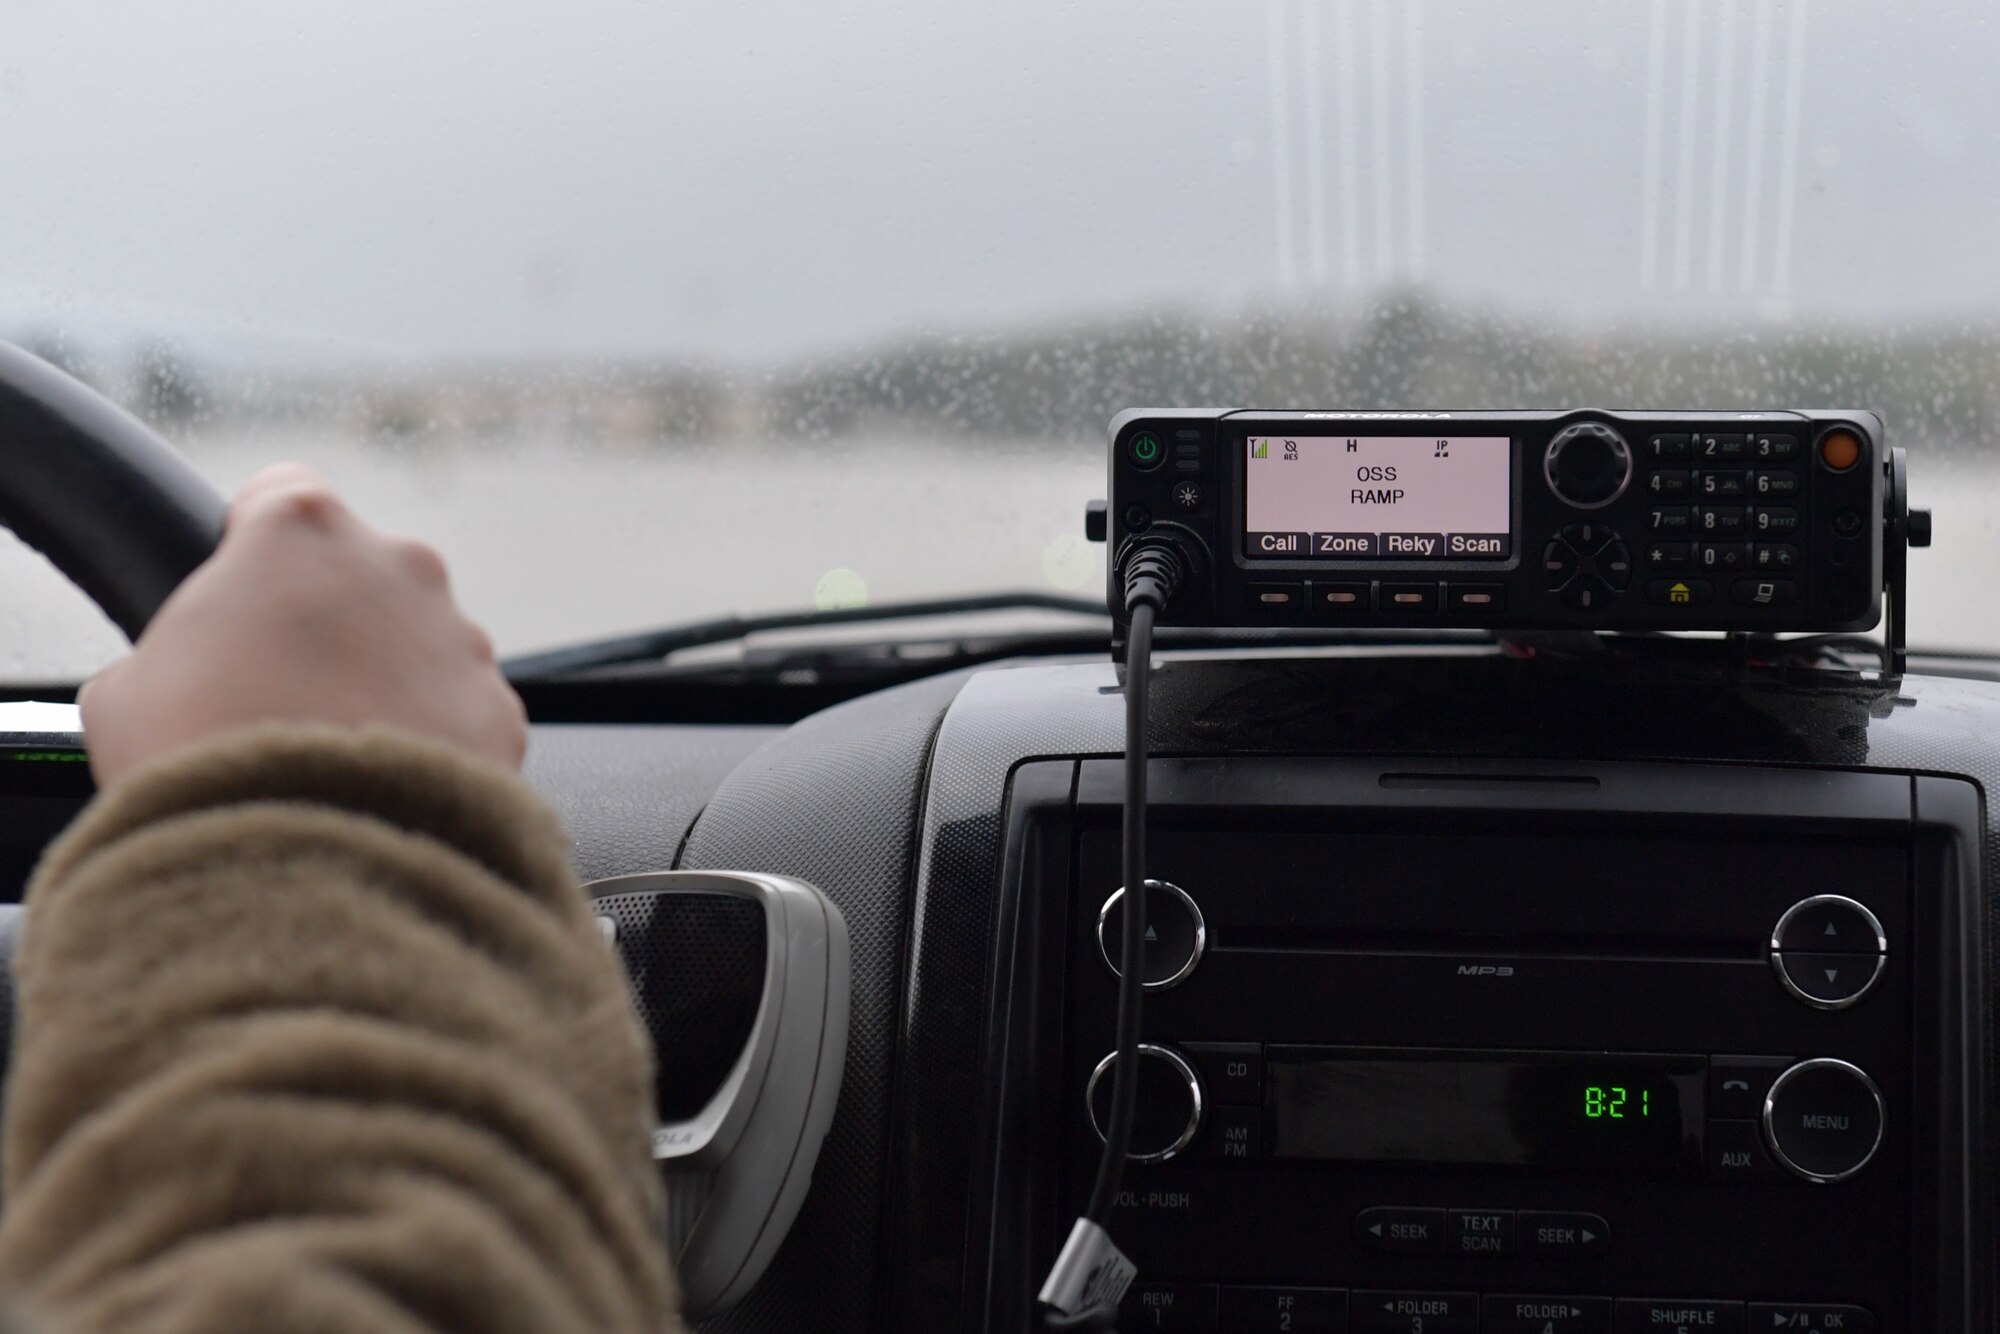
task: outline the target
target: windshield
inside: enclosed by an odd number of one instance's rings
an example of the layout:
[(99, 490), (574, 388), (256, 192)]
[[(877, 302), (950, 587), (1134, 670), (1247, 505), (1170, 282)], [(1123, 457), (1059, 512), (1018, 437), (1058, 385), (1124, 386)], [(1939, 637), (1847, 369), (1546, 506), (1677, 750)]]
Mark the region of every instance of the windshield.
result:
[[(314, 10), (193, 0), (172, 6), (17, 5), (0, 49), (0, 333), (66, 365), (148, 417), (224, 489), (280, 456), (315, 463), (373, 520), (441, 546), (466, 607), (511, 652), (713, 614), (1017, 589), (1098, 592), (1104, 552), (1082, 542), (1083, 503), (1103, 492), (1105, 422), (1133, 405), (1835, 407), (1876, 408), (1911, 455), (1915, 501), (1936, 510), (1936, 546), (1912, 556), (1911, 639), (1920, 645), (2000, 650), (1999, 247), (2000, 161), (1988, 146), (2000, 33), (1977, 0), (1906, 0), (1894, 5), (1715, 0), (1518, 6), (1459, 0), (1221, 3), (585, 5), (354, 2)], [(0, 533), (0, 679), (78, 679), (120, 650), (116, 631), (40, 561)]]

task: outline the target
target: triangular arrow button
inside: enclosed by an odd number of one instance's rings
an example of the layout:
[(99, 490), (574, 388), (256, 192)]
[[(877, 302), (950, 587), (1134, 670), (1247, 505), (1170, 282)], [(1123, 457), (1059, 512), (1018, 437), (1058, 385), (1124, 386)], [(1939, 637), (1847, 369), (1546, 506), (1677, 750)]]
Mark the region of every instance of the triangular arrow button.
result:
[(1369, 1227), (1368, 1231), (1373, 1235), (1380, 1237), (1383, 1233), (1383, 1225), (1378, 1223)]
[(1156, 929), (1149, 925), (1145, 933), (1144, 940), (1148, 943), (1157, 943), (1158, 937)]
[(1582, 1231), (1581, 1235), (1582, 1241), (1586, 1244), (1593, 1243), (1596, 1239), (1596, 1235), (1586, 1229)]
[(1839, 969), (1835, 968), (1828, 968), (1824, 970), (1827, 978), (1830, 983), (1837, 980)]
[(1837, 936), (1838, 932), (1834, 923), (1829, 921), (1824, 930), (1823, 934), (1827, 936)]

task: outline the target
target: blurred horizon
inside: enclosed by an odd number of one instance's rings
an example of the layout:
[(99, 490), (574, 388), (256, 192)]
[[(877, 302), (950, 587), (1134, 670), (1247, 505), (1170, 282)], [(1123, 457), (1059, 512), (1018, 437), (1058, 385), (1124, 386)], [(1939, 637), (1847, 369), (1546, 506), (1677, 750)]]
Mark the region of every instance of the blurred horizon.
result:
[(1453, 305), (1431, 292), (1403, 286), (1334, 307), (1270, 303), (1248, 310), (1140, 309), (993, 329), (916, 330), (842, 350), (751, 366), (657, 356), (462, 355), (368, 361), (244, 355), (155, 332), (88, 330), (0, 319), (0, 335), (74, 373), (182, 443), (198, 446), (203, 435), (270, 424), (331, 429), (365, 444), (421, 449), (427, 441), (502, 441), (533, 435), (571, 450), (841, 439), (1096, 441), (1114, 413), (1133, 406), (1416, 408), (1606, 407), (1717, 408), (1853, 407), (1881, 412), (1897, 443), (1925, 452), (1970, 453), (2000, 437), (2000, 317), (1909, 320), (1889, 329), (1831, 324), (1747, 329), (1726, 325), (1560, 324), (1491, 306)]

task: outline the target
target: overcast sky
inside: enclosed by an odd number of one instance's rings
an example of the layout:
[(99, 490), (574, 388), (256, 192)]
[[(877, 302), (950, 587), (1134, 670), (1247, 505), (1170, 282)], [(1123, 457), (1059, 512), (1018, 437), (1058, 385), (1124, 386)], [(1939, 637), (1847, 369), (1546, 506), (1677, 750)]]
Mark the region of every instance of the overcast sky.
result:
[(2000, 165), (1994, 150), (2000, 44), (1987, 4), (1964, 0), (1616, 0), (1602, 5), (1454, 0), (1247, 0), (1201, 5), (1085, 0), (1063, 4), (642, 3), (367, 0), (320, 4), (9, 0), (0, 9), (0, 322), (36, 319), (398, 355), (645, 353), (763, 363), (928, 329), (969, 331), (1119, 313), (1163, 302), (1203, 311), (1325, 300), (1399, 280), (1565, 320), (1854, 318), (1891, 321), (1987, 315), (2000, 305)]

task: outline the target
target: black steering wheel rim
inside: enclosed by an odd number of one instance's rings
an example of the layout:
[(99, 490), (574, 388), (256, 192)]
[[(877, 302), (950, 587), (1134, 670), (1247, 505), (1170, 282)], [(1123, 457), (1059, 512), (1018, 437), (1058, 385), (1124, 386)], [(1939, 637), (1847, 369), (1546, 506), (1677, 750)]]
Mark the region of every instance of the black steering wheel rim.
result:
[(0, 523), (39, 552), (95, 602), (129, 638), (136, 640), (165, 598), (216, 549), (227, 512), (227, 501), (180, 453), (139, 420), (91, 388), (24, 350), (0, 341)]

